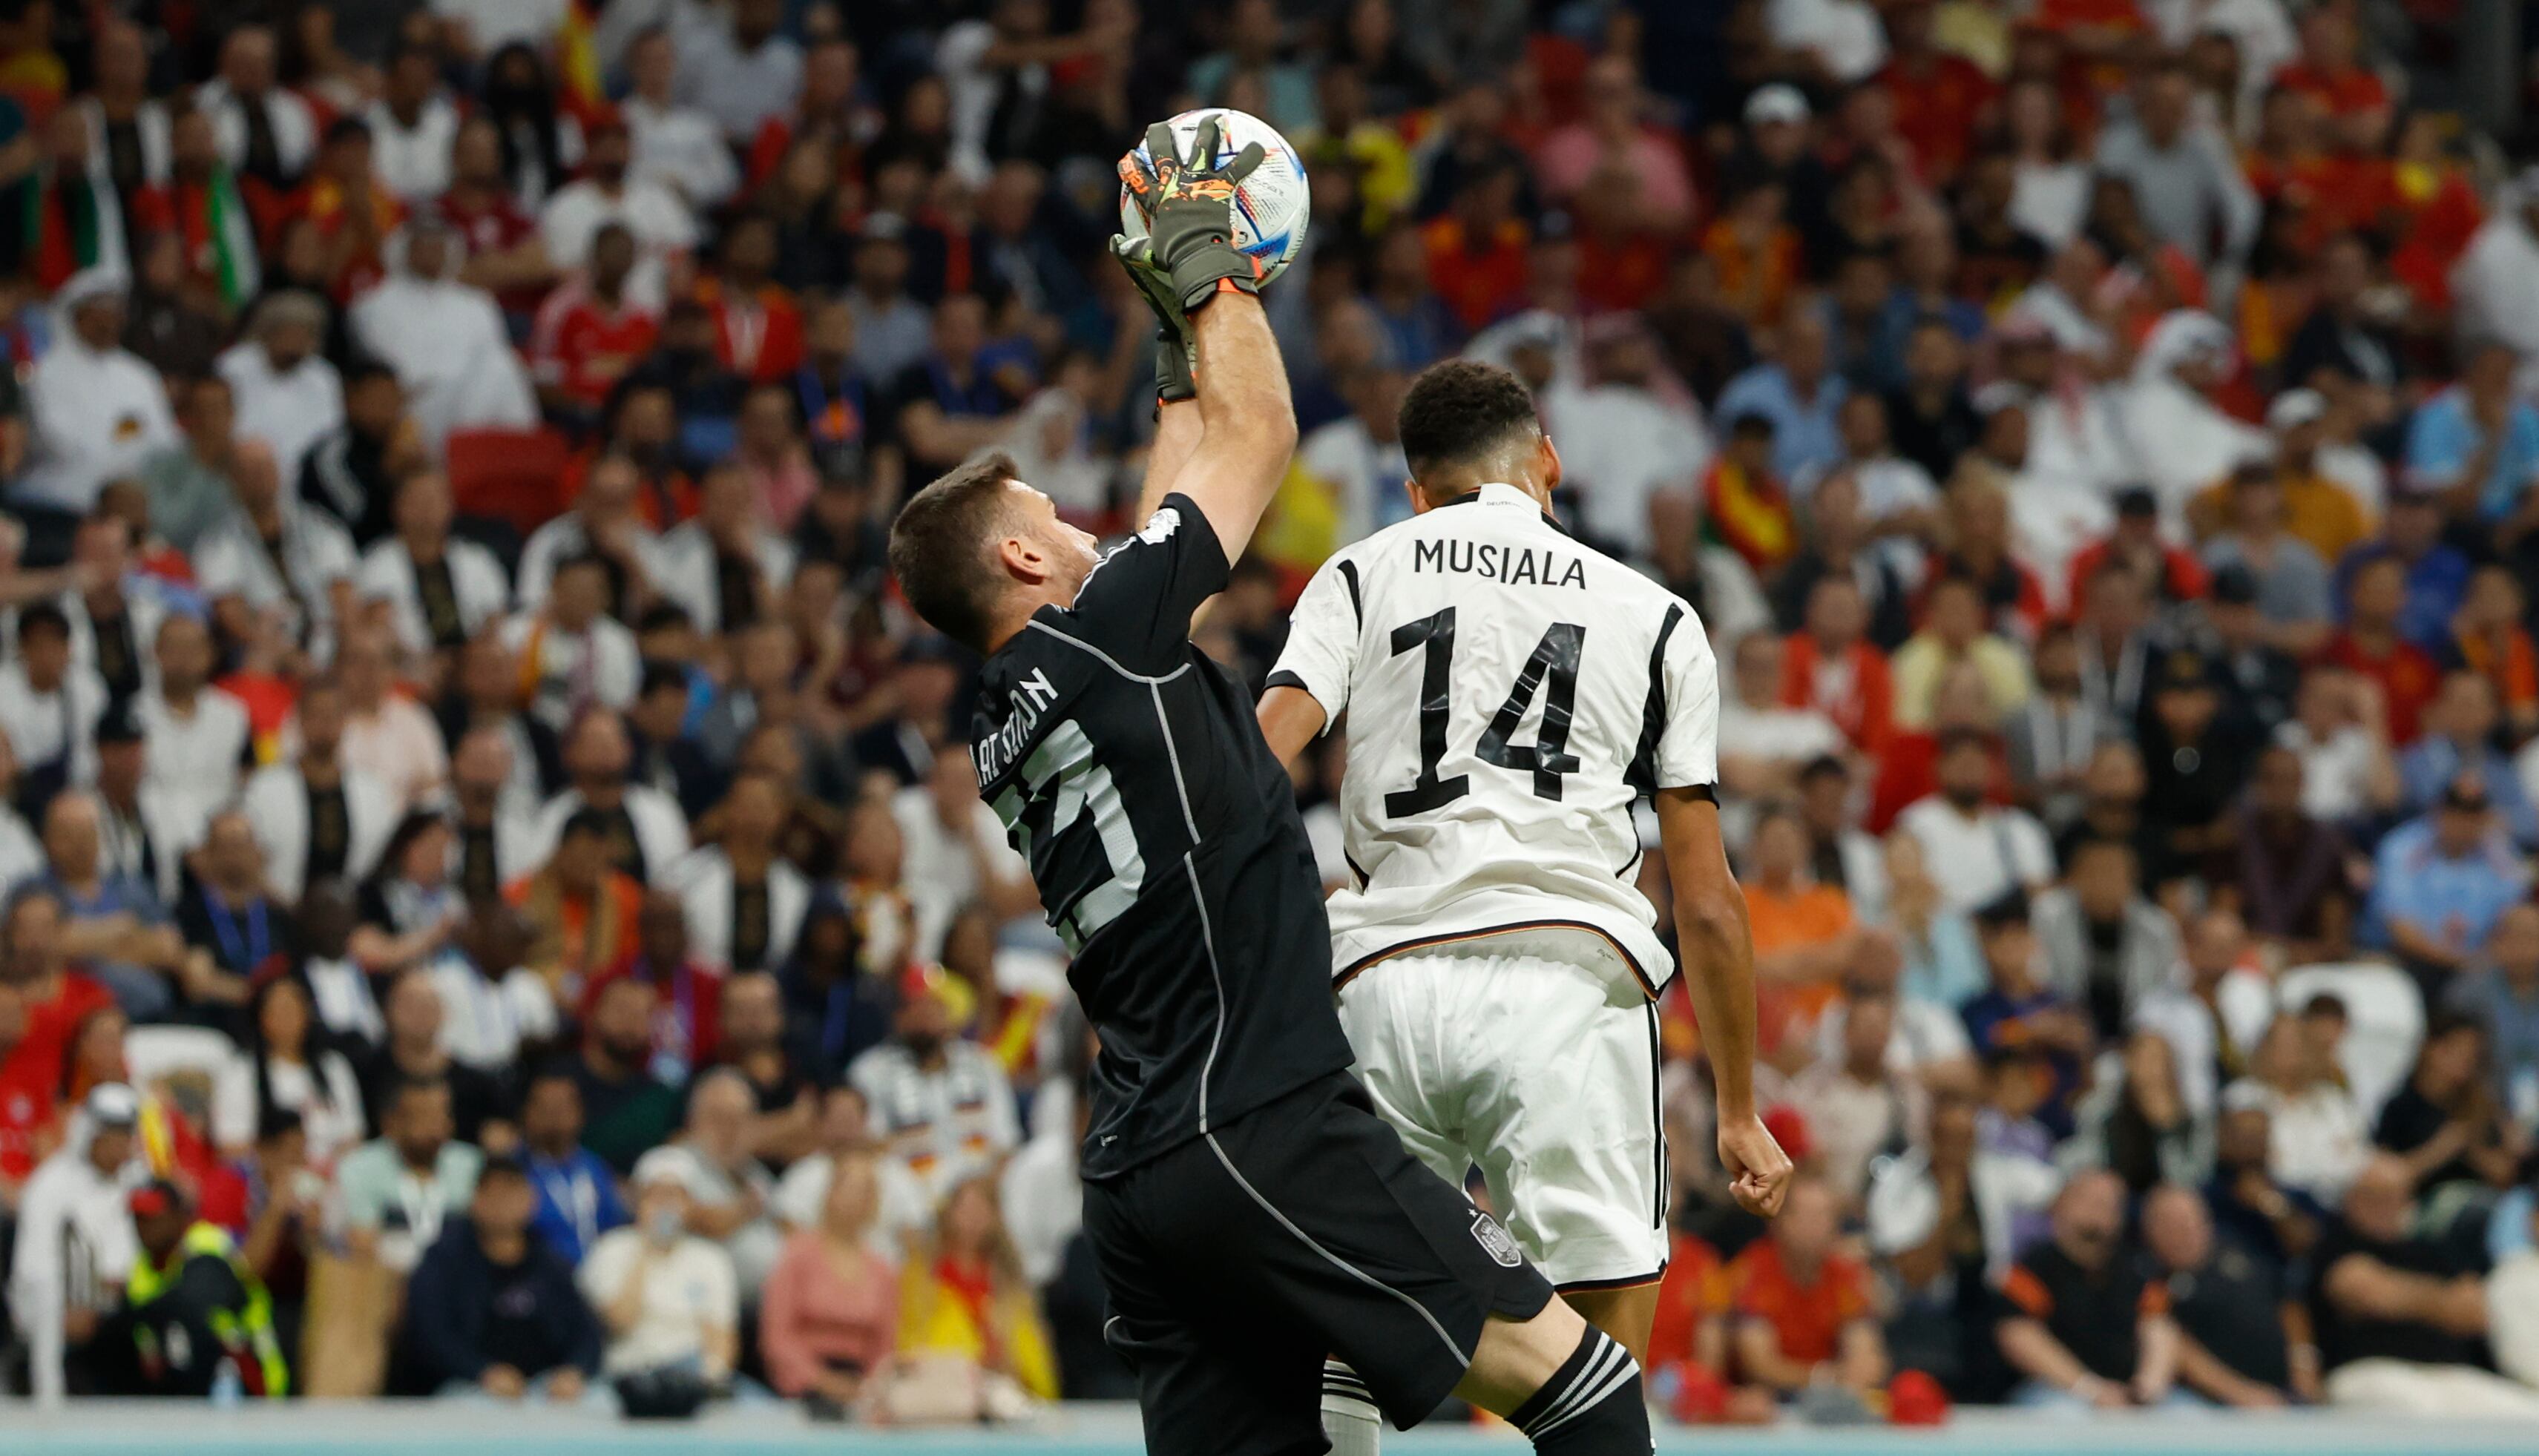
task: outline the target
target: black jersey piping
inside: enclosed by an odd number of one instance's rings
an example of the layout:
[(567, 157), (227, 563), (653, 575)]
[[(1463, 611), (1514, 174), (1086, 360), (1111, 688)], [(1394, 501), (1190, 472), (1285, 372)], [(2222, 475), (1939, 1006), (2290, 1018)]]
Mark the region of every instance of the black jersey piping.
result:
[(1335, 994), (1366, 969), (1386, 960), (1445, 946), (1528, 929), (1560, 929), (1585, 931), (1607, 942), (1621, 959), (1646, 997), (1653, 1003), (1661, 994), (1637, 959), (1607, 929), (1591, 922), (1573, 919), (1545, 918), (1503, 923), (1397, 943), (1362, 957), (1334, 975)]

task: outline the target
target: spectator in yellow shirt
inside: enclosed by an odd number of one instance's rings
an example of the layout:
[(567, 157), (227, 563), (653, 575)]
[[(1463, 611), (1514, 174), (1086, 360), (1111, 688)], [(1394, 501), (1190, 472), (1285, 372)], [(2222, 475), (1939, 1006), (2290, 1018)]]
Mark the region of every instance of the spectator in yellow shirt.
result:
[(1970, 661), (1980, 673), (1995, 722), (2027, 701), (2032, 686), (2024, 653), (2011, 642), (1985, 629), (1985, 607), (1979, 586), (1968, 577), (1952, 575), (1941, 578), (1929, 592), (1919, 629), (1899, 648), (1892, 660), (1895, 724), (1910, 731), (1929, 728), (1938, 683), (1953, 664)]
[[(2267, 413), (2267, 423), (2275, 437), (2274, 477), (2281, 495), (2284, 532), (2309, 545), (2331, 566), (2372, 534), (2373, 525), (2356, 494), (2321, 470), (2317, 456), (2325, 437), (2326, 399), (2316, 391), (2299, 387), (2276, 397)], [(2228, 528), (2230, 481), (2224, 480), (2197, 494), (2190, 505), (2190, 520), (2199, 539)]]
[(1054, 1401), (1060, 1392), (1050, 1341), (1015, 1246), (1005, 1228), (993, 1178), (982, 1176), (963, 1181), (945, 1198), (932, 1240), (908, 1262), (903, 1278), (899, 1354), (904, 1357), (949, 1356), (973, 1360), (985, 1373), (1006, 1376), (1035, 1398)]

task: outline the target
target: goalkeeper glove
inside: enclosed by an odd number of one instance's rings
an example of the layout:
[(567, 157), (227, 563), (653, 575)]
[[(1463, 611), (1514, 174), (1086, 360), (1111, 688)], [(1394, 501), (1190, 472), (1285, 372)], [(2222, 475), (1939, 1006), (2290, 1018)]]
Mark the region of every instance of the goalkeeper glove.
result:
[(1189, 158), (1176, 154), (1170, 125), (1159, 122), (1148, 129), (1145, 157), (1132, 152), (1119, 163), (1119, 172), (1149, 218), (1149, 260), (1168, 280), (1183, 314), (1204, 305), (1224, 282), (1247, 293), (1258, 293), (1260, 267), (1231, 243), (1233, 197), (1238, 186), (1263, 161), (1265, 154), (1259, 143), (1251, 144), (1221, 168), (1215, 162), (1220, 133), (1214, 116), (1200, 122)]

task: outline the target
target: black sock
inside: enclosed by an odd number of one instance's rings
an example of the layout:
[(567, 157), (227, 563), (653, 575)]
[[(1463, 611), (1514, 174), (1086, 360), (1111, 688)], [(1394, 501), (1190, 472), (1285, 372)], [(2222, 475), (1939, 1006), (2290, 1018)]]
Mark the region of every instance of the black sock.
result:
[(1531, 1439), (1537, 1452), (1578, 1456), (1649, 1456), (1654, 1444), (1638, 1365), (1622, 1347), (1592, 1324), (1562, 1367), (1509, 1416), (1509, 1421)]

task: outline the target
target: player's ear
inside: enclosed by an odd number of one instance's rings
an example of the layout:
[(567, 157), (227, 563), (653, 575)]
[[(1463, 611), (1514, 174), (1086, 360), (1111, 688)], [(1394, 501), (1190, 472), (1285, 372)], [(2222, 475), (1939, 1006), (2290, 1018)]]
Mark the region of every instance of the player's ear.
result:
[(1051, 563), (1037, 541), (1025, 535), (1009, 534), (999, 539), (996, 549), (997, 562), (1007, 579), (1029, 584), (1038, 584), (1051, 576)]
[(1538, 474), (1546, 495), (1558, 488), (1562, 482), (1563, 467), (1559, 453), (1549, 435), (1545, 433), (1540, 436), (1538, 442)]
[(1415, 479), (1407, 479), (1404, 488), (1414, 515), (1427, 513), (1432, 504), (1423, 489)]

